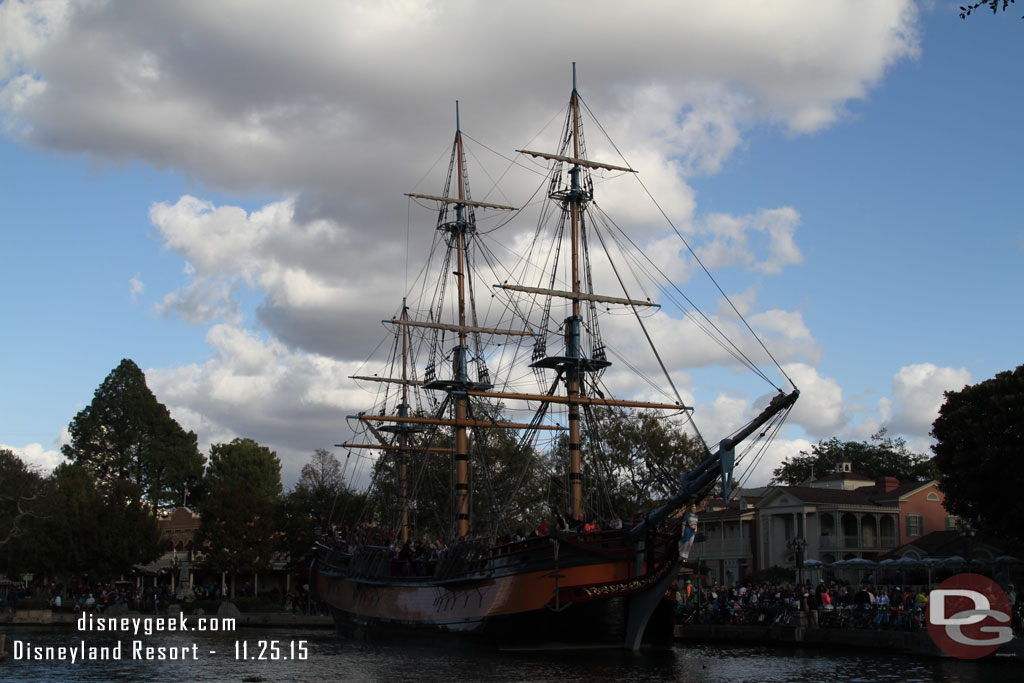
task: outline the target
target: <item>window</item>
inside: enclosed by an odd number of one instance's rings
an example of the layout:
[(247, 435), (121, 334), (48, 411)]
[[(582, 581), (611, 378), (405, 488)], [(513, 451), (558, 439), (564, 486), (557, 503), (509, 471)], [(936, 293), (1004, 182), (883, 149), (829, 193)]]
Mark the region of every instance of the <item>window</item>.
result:
[(937, 502), (940, 500), (939, 496), (936, 492), (932, 491), (927, 494), (926, 500), (932, 502)]
[(945, 530), (950, 531), (957, 531), (960, 527), (958, 518), (954, 516), (947, 516), (945, 519)]
[(920, 514), (908, 514), (906, 517), (906, 528), (907, 536), (910, 537), (921, 536), (923, 533), (923, 520)]

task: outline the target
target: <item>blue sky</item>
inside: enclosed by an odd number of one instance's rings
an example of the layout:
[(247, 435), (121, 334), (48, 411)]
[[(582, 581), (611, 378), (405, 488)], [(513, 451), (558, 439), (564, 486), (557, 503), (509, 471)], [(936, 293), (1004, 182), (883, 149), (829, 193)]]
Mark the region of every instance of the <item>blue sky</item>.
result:
[(797, 270), (775, 281), (785, 301), (798, 301), (806, 322), (825, 349), (824, 362), (849, 394), (887, 392), (880, 370), (924, 362), (969, 370), (974, 382), (1019, 365), (1020, 308), (1014, 303), (1023, 283), (1019, 262), (1024, 251), (1024, 222), (1012, 199), (1022, 176), (1016, 152), (1024, 147), (1024, 131), (1008, 123), (1022, 107), (1013, 66), (1021, 51), (1020, 20), (1015, 16), (991, 17), (986, 11), (966, 22), (939, 7), (921, 15), (921, 56), (896, 64), (866, 99), (849, 104), (850, 118), (818, 134), (789, 138), (770, 128), (757, 131), (721, 174), (695, 183), (704, 203), (738, 212), (779, 200), (799, 209), (803, 220), (799, 243), (807, 259)]
[[(699, 4), (700, 12), (670, 3), (644, 3), (628, 14), (615, 3), (596, 3), (585, 36), (562, 38), (556, 29), (570, 9), (545, 12), (543, 3), (467, 3), (457, 15), (449, 5), (428, 3), (309, 3), (290, 11), (268, 2), (210, 13), (202, 3), (1, 3), (5, 55), (0, 74), (0, 254), (0, 306), (5, 324), (1, 344), (0, 443), (45, 468), (54, 466), (66, 426), (122, 357), (144, 368), (151, 388), (203, 445), (248, 435), (278, 450), (288, 483), (314, 450), (347, 438), (343, 416), (359, 409), (362, 395), (347, 379), (376, 342), (380, 321), (402, 294), (407, 206), (400, 195), (418, 183), (450, 136), (452, 100), (462, 100), (464, 124), (475, 138), (508, 152), (522, 145), (565, 103), (570, 62), (579, 62), (581, 91), (648, 185), (700, 248), (719, 244), (717, 275), (727, 291), (750, 303), (751, 314), (786, 311), (797, 326), (782, 334), (782, 355), (803, 390), (801, 404), (753, 483), (763, 483), (772, 464), (824, 437), (862, 439), (884, 426), (922, 452), (942, 394), (1020, 365), (1023, 228), (1015, 190), (1020, 184), (1023, 23), (1015, 13), (958, 18), (955, 4), (883, 2)], [(686, 387), (713, 425), (754, 409), (758, 392), (730, 385), (725, 372), (711, 385)], [(755, 218), (783, 210), (782, 232), (794, 245), (777, 268), (765, 267), (772, 246)], [(518, 38), (536, 16), (549, 23), (524, 46)], [(447, 44), (430, 30), (445, 26), (469, 44)], [(725, 237), (725, 224), (742, 226), (744, 240)]]

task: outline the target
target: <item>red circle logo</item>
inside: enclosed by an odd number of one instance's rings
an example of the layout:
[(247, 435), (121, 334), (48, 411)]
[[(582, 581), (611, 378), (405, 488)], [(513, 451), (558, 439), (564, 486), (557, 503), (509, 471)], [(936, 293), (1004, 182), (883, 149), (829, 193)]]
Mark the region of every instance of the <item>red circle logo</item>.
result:
[(943, 652), (954, 657), (965, 659), (974, 659), (987, 656), (1012, 639), (1011, 620), (1011, 607), (1007, 594), (993, 581), (979, 574), (966, 573), (956, 575), (944, 581), (928, 594), (927, 615), (927, 626), (930, 637)]

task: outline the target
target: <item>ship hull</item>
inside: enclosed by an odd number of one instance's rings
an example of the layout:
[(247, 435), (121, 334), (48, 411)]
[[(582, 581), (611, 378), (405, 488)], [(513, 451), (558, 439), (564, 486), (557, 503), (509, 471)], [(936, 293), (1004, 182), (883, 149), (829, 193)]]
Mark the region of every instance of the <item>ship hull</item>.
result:
[(557, 549), (525, 545), (520, 551), (491, 556), (478, 571), (447, 577), (356, 576), (319, 559), (314, 565), (310, 583), (316, 597), (328, 606), (340, 630), (352, 636), (371, 638), (420, 638), (458, 642), (468, 640), (508, 647), (602, 645), (635, 649), (642, 643), (665, 644), (670, 638), (671, 605), (662, 598), (679, 569), (676, 557), (667, 550), (637, 561), (635, 552), (627, 554), (607, 550), (608, 545), (582, 542), (566, 548), (560, 561)]

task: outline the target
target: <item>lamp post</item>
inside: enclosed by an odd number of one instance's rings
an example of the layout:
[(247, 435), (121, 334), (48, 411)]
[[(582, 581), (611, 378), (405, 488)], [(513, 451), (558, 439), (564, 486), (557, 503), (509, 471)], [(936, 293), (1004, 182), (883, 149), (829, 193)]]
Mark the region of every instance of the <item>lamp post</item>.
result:
[(789, 541), (788, 546), (794, 553), (795, 563), (797, 570), (797, 581), (798, 585), (803, 585), (802, 572), (804, 565), (804, 552), (807, 545), (806, 540), (801, 537), (795, 537)]

